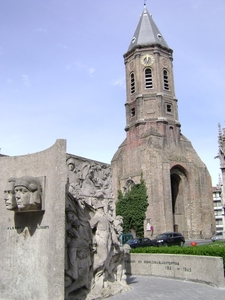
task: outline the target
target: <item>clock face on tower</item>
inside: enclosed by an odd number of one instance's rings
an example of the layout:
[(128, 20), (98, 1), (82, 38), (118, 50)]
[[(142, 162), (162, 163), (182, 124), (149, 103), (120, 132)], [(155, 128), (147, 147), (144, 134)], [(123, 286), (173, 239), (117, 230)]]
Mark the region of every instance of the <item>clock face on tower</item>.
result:
[(141, 59), (141, 61), (142, 65), (147, 66), (151, 66), (154, 62), (154, 57), (151, 55), (148, 54), (144, 55)]

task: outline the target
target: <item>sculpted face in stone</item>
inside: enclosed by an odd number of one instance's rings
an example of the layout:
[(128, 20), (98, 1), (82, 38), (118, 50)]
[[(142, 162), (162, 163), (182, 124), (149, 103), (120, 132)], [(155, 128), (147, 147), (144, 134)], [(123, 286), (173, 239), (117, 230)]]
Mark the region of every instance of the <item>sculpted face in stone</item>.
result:
[(4, 197), (5, 203), (7, 210), (15, 210), (17, 207), (16, 199), (15, 197), (14, 186), (15, 182), (13, 181), (9, 182), (8, 182), (4, 190)]
[(75, 162), (74, 158), (70, 157), (72, 158), (70, 158), (67, 160), (67, 164), (69, 171), (73, 172), (75, 169)]
[(100, 201), (96, 206), (97, 212), (103, 215), (104, 215), (104, 206)]
[(26, 187), (22, 186), (17, 186), (15, 190), (16, 194), (16, 198), (17, 204), (19, 209), (24, 209), (29, 207), (30, 201), (30, 192)]
[(74, 164), (70, 163), (68, 165), (69, 170), (72, 171), (76, 168), (75, 167)]
[(15, 194), (17, 205), (19, 210), (40, 210), (41, 200), (41, 189), (40, 184), (37, 179), (32, 177), (25, 176), (20, 178), (16, 179), (15, 186)]
[(69, 210), (67, 212), (67, 219), (68, 223), (72, 223), (76, 218), (76, 216), (74, 212)]

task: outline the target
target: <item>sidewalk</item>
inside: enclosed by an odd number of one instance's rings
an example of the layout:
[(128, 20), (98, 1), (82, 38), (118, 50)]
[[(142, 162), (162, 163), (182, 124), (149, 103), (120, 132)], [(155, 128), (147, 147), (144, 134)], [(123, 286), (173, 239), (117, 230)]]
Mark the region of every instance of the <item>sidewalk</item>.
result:
[(222, 289), (213, 287), (208, 285), (186, 281), (164, 278), (153, 277), (147, 276), (137, 276), (133, 275), (128, 278), (128, 283), (132, 290), (121, 294), (106, 298), (112, 300), (175, 300), (182, 300), (186, 299), (197, 300), (204, 300), (225, 299), (225, 288)]

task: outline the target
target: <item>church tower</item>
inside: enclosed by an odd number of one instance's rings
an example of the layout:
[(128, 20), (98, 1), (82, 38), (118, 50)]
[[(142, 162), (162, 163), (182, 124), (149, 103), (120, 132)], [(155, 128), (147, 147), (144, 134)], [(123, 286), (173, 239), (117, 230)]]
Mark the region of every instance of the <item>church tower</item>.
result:
[(197, 154), (189, 141), (181, 132), (181, 127), (178, 117), (178, 109), (174, 86), (173, 71), (173, 51), (168, 45), (149, 13), (145, 5), (133, 37), (127, 51), (124, 55), (124, 59), (126, 75), (126, 101), (125, 105), (126, 113), (126, 138), (115, 154), (112, 160), (112, 165), (114, 185), (114, 195), (119, 190), (125, 191), (131, 183), (138, 184), (142, 175), (146, 183), (149, 205), (146, 213), (145, 228), (145, 236), (151, 237), (153, 233), (148, 230), (152, 225), (155, 229), (154, 234), (170, 231), (179, 231), (187, 238), (193, 238), (210, 237), (215, 229), (215, 222), (213, 212), (213, 206), (211, 186), (211, 178), (206, 167)]
[(158, 128), (161, 134), (167, 137), (168, 142), (173, 142), (178, 143), (180, 131), (180, 124), (178, 120), (178, 115), (177, 100), (175, 97), (172, 62), (173, 60), (172, 55), (173, 51), (169, 48), (165, 40), (155, 24), (145, 5), (136, 30), (130, 44), (127, 52), (124, 56), (126, 71), (126, 84), (127, 88), (126, 111), (126, 125), (127, 137), (130, 142), (134, 142), (134, 134), (136, 139), (139, 139), (142, 133), (153, 126)]

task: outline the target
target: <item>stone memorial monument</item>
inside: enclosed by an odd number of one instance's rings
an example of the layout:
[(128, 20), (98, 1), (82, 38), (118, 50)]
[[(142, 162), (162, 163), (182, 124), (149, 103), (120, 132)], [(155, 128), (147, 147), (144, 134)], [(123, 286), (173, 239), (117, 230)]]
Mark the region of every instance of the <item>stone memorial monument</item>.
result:
[(126, 282), (124, 262), (124, 249), (120, 246), (119, 237), (122, 232), (122, 218), (115, 215), (114, 199), (112, 189), (112, 177), (110, 165), (67, 154), (66, 153), (66, 140), (57, 140), (52, 147), (44, 151), (29, 155), (12, 157), (0, 156), (1, 176), (0, 184), (4, 201), (0, 211), (1, 217), (1, 275), (0, 298), (9, 300), (20, 299), (50, 300), (69, 299), (100, 299), (128, 289)]
[[(147, 209), (144, 225), (144, 235), (148, 237), (169, 230), (182, 232), (186, 238), (209, 238), (215, 230), (210, 174), (190, 142), (181, 132), (181, 124), (178, 117), (178, 109), (173, 76), (173, 52), (158, 29), (145, 5), (128, 49), (124, 56), (126, 76), (126, 138), (114, 155), (110, 165), (66, 153), (66, 140), (59, 140), (49, 149), (33, 154), (11, 157), (0, 154), (0, 188), (4, 202), (0, 210), (1, 245), (0, 249), (1, 261), (0, 299), (9, 300), (59, 300), (63, 299), (74, 300), (104, 299), (111, 295), (127, 290), (124, 262), (125, 250), (120, 244), (119, 237), (122, 232), (122, 217), (115, 214), (115, 199), (117, 191), (121, 189), (127, 191), (143, 177), (146, 184), (149, 205)], [(224, 148), (220, 147), (221, 163), (224, 158)], [(223, 163), (221, 167), (225, 173)]]

